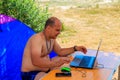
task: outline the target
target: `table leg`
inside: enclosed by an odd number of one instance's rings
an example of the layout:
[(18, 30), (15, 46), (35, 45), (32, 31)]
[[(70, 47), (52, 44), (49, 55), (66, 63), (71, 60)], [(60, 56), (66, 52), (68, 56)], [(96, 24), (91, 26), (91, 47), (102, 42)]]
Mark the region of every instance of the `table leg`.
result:
[(118, 80), (120, 80), (120, 66), (119, 64), (118, 73)]

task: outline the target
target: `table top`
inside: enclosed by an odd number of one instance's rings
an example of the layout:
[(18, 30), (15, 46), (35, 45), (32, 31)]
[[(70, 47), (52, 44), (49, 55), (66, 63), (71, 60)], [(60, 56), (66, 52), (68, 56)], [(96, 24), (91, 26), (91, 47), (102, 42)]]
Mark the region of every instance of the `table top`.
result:
[(111, 74), (112, 76), (112, 70), (108, 69), (103, 69), (105, 68), (101, 69), (96, 69), (98, 68), (94, 69), (84, 69), (78, 68), (80, 69), (74, 69), (74, 67), (71, 71), (72, 75), (71, 77), (57, 77), (54, 75), (58, 72), (61, 72), (60, 69), (56, 69), (51, 71), (52, 72), (48, 72), (50, 73), (45, 76), (44, 77), (42, 80), (49, 80), (47, 79), (52, 80), (108, 80), (110, 76)]

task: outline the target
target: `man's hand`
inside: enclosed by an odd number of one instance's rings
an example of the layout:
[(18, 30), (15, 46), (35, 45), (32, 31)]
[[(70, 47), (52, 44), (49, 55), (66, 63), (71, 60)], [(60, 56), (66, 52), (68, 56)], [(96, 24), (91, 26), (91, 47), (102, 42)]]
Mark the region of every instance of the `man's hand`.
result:
[(80, 51), (84, 53), (85, 55), (87, 51), (87, 49), (83, 46), (77, 46), (75, 47), (77, 51)]
[(59, 67), (63, 65), (65, 63), (69, 63), (70, 61), (71, 60), (67, 57), (55, 57), (50, 60), (54, 63), (55, 67)]

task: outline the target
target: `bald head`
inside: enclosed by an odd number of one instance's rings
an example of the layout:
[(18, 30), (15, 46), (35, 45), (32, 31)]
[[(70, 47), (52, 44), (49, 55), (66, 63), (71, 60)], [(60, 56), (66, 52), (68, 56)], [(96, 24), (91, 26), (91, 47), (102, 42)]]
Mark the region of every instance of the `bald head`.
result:
[(47, 26), (52, 26), (50, 27), (57, 25), (55, 24), (60, 23), (61, 24), (60, 20), (58, 18), (54, 17), (50, 17), (46, 22), (45, 24), (45, 28), (46, 30)]

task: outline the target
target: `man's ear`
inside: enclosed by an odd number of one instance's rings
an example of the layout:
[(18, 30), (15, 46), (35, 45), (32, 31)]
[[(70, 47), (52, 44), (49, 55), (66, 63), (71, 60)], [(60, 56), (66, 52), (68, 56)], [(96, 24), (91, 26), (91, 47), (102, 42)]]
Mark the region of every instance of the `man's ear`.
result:
[(46, 30), (48, 31), (52, 28), (50, 26), (47, 26)]
[(50, 30), (51, 28), (51, 26), (47, 26), (47, 29)]

